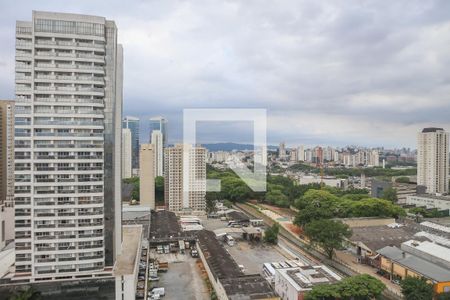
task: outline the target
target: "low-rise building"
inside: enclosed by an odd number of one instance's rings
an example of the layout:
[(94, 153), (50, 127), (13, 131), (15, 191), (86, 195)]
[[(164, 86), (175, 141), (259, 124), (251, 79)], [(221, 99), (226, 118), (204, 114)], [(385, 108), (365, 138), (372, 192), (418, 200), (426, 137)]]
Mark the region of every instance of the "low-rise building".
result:
[(290, 268), (283, 268), (275, 269), (275, 283), (274, 281), (275, 290), (283, 300), (302, 300), (307, 292), (311, 290), (315, 285), (332, 284), (341, 280), (342, 278), (328, 268), (322, 265), (314, 266), (307, 266), (302, 266)]
[(281, 299), (273, 290), (268, 282), (259, 274), (249, 275), (245, 275), (242, 271), (239, 266), (224, 247), (220, 244), (215, 235), (212, 231), (203, 230), (198, 232), (198, 246), (199, 254), (209, 278), (219, 300), (261, 299), (272, 300)]
[[(400, 248), (394, 246), (387, 246), (377, 251), (380, 255), (380, 269), (386, 272), (391, 280), (401, 280), (407, 277), (425, 277), (433, 286), (435, 293), (450, 292), (450, 269), (443, 264), (439, 263), (436, 258), (441, 259), (438, 252), (444, 250), (440, 248), (437, 250), (437, 245), (432, 247), (424, 247), (419, 251), (413, 253), (407, 252), (411, 250), (410, 245), (404, 246)], [(439, 247), (446, 248), (441, 246)]]
[(442, 196), (423, 194), (419, 194), (421, 195), (411, 195), (406, 197), (406, 204), (419, 206), (423, 206), (429, 209), (435, 208), (439, 210), (450, 210), (450, 196)]

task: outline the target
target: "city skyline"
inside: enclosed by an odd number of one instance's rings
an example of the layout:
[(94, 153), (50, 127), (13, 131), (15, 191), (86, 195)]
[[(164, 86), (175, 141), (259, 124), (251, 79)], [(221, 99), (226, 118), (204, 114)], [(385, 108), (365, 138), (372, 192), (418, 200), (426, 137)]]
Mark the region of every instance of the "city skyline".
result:
[[(5, 18), (0, 21), (2, 48), (0, 52), (0, 96), (5, 99), (13, 98), (14, 90), (14, 28), (15, 19), (25, 19), (31, 9), (101, 15), (114, 19), (122, 29), (118, 39), (127, 49), (124, 54), (126, 61), (124, 87), (124, 115), (133, 115), (143, 120), (155, 115), (163, 115), (171, 124), (169, 129), (170, 143), (181, 142), (182, 109), (186, 107), (247, 107), (268, 109), (268, 140), (271, 145), (283, 140), (288, 144), (329, 144), (339, 146), (350, 144), (392, 147), (415, 147), (415, 137), (421, 128), (437, 126), (449, 130), (448, 77), (444, 62), (448, 60), (447, 50), (449, 3), (437, 1), (423, 3), (419, 1), (398, 3), (385, 11), (379, 2), (368, 2), (364, 4), (300, 3), (286, 1), (285, 5), (256, 6), (251, 3), (224, 2), (218, 1), (214, 3), (160, 1), (131, 5), (118, 2), (60, 3), (22, 1), (20, 10), (13, 5), (4, 5)], [(204, 140), (212, 142), (229, 141), (241, 143), (250, 141), (243, 125), (242, 130), (230, 132), (227, 139), (214, 140), (218, 128), (204, 128)], [(412, 13), (402, 9), (405, 5), (415, 7)], [(402, 21), (395, 17), (402, 14)]]

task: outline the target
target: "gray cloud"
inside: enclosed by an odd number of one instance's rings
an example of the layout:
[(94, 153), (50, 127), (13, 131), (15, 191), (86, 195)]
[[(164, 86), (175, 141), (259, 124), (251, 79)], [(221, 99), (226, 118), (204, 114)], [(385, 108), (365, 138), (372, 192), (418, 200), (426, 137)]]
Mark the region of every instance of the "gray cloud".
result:
[[(124, 44), (125, 54), (124, 110), (126, 114), (137, 115), (144, 119), (154, 115), (165, 115), (169, 120), (172, 141), (181, 140), (182, 108), (240, 107), (267, 108), (269, 117), (269, 141), (274, 144), (284, 139), (288, 144), (305, 143), (319, 143), (400, 146), (415, 146), (415, 134), (422, 126), (437, 125), (450, 129), (450, 74), (448, 70), (450, 63), (450, 1), (296, 1), (292, 0), (272, 1), (206, 1), (156, 1), (30, 1), (2, 2), (0, 6), (4, 16), (0, 21), (0, 91), (1, 98), (12, 98), (14, 87), (14, 25), (16, 19), (29, 20), (33, 9), (92, 14), (115, 20), (119, 29), (119, 40)], [(233, 130), (227, 139), (240, 141), (248, 137), (239, 130)], [(215, 135), (225, 140), (224, 135)]]

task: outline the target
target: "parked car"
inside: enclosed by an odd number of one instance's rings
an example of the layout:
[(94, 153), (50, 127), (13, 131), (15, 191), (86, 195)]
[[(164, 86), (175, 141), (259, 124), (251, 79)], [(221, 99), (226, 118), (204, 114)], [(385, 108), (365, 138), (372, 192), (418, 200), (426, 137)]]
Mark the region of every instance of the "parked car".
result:
[(158, 300), (162, 297), (158, 294), (155, 294), (149, 293), (148, 298), (150, 300)]
[(200, 257), (199, 256), (198, 251), (195, 249), (191, 249), (190, 253), (191, 255), (191, 257), (196, 258)]
[(160, 296), (164, 296), (165, 294), (165, 288), (163, 287), (156, 287), (152, 289), (151, 292), (153, 294), (159, 294)]
[(157, 276), (149, 276), (148, 280), (151, 281), (159, 281), (159, 277)]

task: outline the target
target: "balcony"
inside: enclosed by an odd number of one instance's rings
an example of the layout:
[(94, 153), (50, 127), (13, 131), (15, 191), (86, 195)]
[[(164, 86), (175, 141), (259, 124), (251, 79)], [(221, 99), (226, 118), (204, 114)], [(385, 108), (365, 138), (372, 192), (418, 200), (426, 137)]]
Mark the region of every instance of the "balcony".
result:
[(36, 182), (39, 183), (54, 182), (55, 182), (55, 179), (51, 178), (45, 178), (41, 179), (36, 179)]
[(26, 224), (18, 223), (20, 224), (16, 223), (15, 226), (17, 228), (31, 228), (31, 223)]
[(36, 228), (56, 228), (56, 224), (38, 224), (37, 223)]
[(31, 193), (31, 189), (24, 189), (20, 190), (15, 190), (15, 194), (26, 194)]
[(41, 259), (36, 259), (36, 262), (39, 263), (55, 262), (56, 262), (56, 259), (54, 258), (39, 258)]
[(61, 239), (72, 239), (76, 238), (76, 235), (68, 235), (64, 234), (66, 235), (60, 235), (56, 238)]
[(74, 257), (68, 257), (64, 258), (59, 258), (58, 261), (59, 262), (71, 261), (75, 261), (77, 259)]
[(31, 246), (18, 246), (16, 245), (15, 249), (19, 251), (24, 250), (31, 250)]
[(36, 171), (55, 171), (55, 168), (53, 167), (36, 167)]
[(86, 227), (99, 226), (103, 226), (103, 223), (81, 223), (77, 226), (82, 227)]
[(87, 249), (100, 248), (104, 246), (101, 244), (97, 244), (95, 245), (82, 245), (78, 246), (78, 249)]
[(101, 255), (97, 255), (99, 256), (85, 256), (79, 257), (79, 260), (90, 260), (97, 259), (101, 259), (104, 257)]

